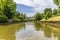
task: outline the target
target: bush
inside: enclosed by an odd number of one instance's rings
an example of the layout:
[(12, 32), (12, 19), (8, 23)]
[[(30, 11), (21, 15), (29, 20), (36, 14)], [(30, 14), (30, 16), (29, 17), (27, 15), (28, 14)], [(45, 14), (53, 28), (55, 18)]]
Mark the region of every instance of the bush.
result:
[(8, 20), (8, 16), (7, 18), (5, 15), (0, 15), (0, 23), (5, 22), (9, 21)]
[(4, 13), (0, 11), (0, 23), (5, 22), (9, 21), (8, 20), (8, 17), (4, 15)]
[(35, 16), (34, 17), (35, 21), (38, 21), (42, 19), (43, 18), (43, 14), (42, 14), (38, 12), (37, 12)]
[(52, 13), (51, 15), (50, 11), (48, 11), (45, 16), (46, 21), (47, 19), (52, 17)]

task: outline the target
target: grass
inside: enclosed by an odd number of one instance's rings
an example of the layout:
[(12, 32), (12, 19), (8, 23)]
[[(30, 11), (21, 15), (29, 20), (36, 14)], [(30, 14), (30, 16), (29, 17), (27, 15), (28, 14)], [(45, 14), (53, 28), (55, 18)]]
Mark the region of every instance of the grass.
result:
[(50, 18), (47, 20), (43, 19), (40, 21), (60, 21), (60, 16), (55, 16)]
[(42, 19), (41, 21), (46, 21), (46, 19)]
[(47, 21), (60, 21), (60, 16), (54, 16), (56, 17), (49, 18)]

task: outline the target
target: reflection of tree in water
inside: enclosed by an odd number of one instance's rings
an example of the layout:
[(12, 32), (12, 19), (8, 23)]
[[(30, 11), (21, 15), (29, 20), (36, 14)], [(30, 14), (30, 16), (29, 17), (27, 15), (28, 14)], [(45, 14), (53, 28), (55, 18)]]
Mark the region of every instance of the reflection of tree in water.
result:
[(54, 31), (53, 32), (54, 35), (52, 35), (56, 38), (58, 36), (58, 32)]
[(60, 32), (57, 28), (57, 30), (53, 30), (53, 33), (55, 38), (58, 37), (58, 40), (60, 40)]
[(52, 32), (50, 28), (48, 28), (48, 26), (44, 24), (40, 23), (35, 23), (35, 28), (37, 31), (42, 30), (44, 31), (45, 35), (45, 36), (50, 38), (51, 36), (51, 32)]
[[(57, 36), (58, 40), (60, 40), (60, 30), (59, 32), (60, 29), (56, 28), (53, 26), (45, 24), (39, 23), (35, 23), (35, 30), (40, 31), (40, 30), (44, 31), (44, 33), (45, 37), (52, 38), (50, 37), (54, 36), (55, 39)], [(51, 27), (53, 28), (50, 28)], [(53, 35), (52, 34), (53, 32)]]
[(49, 29), (47, 25), (45, 25), (44, 30), (45, 36), (49, 38), (51, 38), (51, 34), (52, 32), (50, 28)]
[(60, 32), (56, 31), (53, 31), (55, 39), (57, 36), (58, 38), (58, 40), (60, 40)]
[(40, 31), (38, 30), (42, 30), (42, 24), (37, 22), (35, 22), (35, 30)]
[[(53, 33), (53, 35), (55, 38), (58, 37), (58, 40), (60, 40), (60, 30), (59, 32), (60, 29), (53, 26), (47, 25), (45, 25), (45, 29), (44, 30), (45, 36), (49, 37), (53, 36), (50, 34)], [(51, 27), (53, 28), (50, 28)]]
[[(16, 28), (15, 26), (16, 31), (20, 31), (18, 30), (25, 28), (25, 23), (20, 23), (16, 24)], [(18, 28), (17, 26), (18, 24)]]
[(15, 34), (16, 32), (17, 31), (25, 26), (25, 24), (13, 24), (6, 26), (2, 25), (4, 26), (0, 26), (0, 39), (9, 40), (15, 40), (16, 38)]
[(60, 40), (60, 31), (58, 34), (58, 40)]

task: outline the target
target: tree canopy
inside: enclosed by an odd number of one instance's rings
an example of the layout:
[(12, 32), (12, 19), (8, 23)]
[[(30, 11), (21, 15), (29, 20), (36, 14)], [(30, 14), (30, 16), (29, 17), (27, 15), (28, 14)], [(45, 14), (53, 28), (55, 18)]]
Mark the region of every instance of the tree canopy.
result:
[(59, 5), (59, 0), (53, 0), (53, 2), (57, 5)]
[[(16, 3), (12, 0), (0, 0), (0, 15), (2, 14), (2, 16), (0, 16), (0, 17), (0, 21), (4, 19), (6, 19), (10, 20), (8, 19), (17, 20), (18, 22), (18, 20), (22, 20), (23, 19), (24, 20), (26, 15), (22, 14), (21, 14), (17, 11), (16, 10)], [(21, 19), (19, 19), (19, 18), (20, 18)], [(6, 21), (7, 20), (5, 20), (5, 21)]]

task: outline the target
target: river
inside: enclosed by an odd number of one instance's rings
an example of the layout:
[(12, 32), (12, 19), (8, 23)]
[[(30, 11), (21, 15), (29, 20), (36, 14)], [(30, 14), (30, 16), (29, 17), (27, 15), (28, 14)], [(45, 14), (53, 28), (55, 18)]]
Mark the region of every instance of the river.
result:
[(60, 40), (60, 28), (53, 26), (48, 25), (46, 24), (33, 22), (26, 22), (24, 23), (18, 23), (6, 25), (0, 25), (0, 40)]

